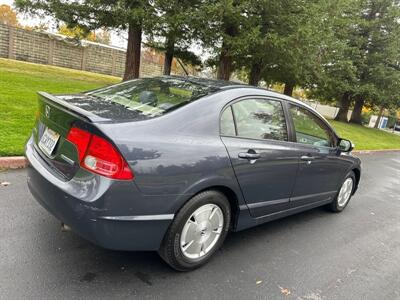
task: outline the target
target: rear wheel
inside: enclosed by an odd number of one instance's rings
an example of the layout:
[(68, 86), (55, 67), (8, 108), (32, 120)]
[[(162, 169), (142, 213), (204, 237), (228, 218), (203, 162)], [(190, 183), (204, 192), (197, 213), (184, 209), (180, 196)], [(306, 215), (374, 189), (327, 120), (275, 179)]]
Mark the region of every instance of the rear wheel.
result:
[(337, 195), (335, 199), (330, 205), (330, 209), (334, 212), (340, 212), (344, 210), (351, 198), (352, 197), (355, 186), (355, 177), (354, 172), (350, 172), (345, 178)]
[(205, 191), (195, 196), (185, 204), (176, 216), (165, 237), (159, 252), (160, 256), (173, 268), (180, 271), (188, 271), (197, 268), (206, 263), (223, 243), (227, 234), (231, 220), (231, 215), (229, 203), (225, 196), (221, 192), (209, 190), (211, 191)]

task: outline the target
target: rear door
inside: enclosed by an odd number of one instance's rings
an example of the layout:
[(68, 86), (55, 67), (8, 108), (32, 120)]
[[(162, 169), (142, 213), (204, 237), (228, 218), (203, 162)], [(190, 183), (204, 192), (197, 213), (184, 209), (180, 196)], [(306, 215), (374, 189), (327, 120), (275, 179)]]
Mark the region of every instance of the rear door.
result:
[(255, 217), (259, 217), (274, 213), (288, 208), (291, 194), (295, 182), (299, 159), (289, 143), (288, 128), (285, 118), (284, 108), (281, 101), (274, 99), (253, 97), (239, 100), (227, 107), (224, 111), (221, 118), (221, 137), (229, 153), (236, 176), (251, 213)]
[(348, 167), (348, 162), (342, 160), (336, 146), (337, 142), (336, 136), (333, 132), (322, 119), (306, 107), (293, 104), (288, 104), (291, 119), (294, 136), (293, 150), (299, 158), (299, 168), (296, 182), (291, 199), (291, 207), (301, 206), (311, 204), (322, 201), (329, 201), (333, 199), (337, 193), (338, 183)]

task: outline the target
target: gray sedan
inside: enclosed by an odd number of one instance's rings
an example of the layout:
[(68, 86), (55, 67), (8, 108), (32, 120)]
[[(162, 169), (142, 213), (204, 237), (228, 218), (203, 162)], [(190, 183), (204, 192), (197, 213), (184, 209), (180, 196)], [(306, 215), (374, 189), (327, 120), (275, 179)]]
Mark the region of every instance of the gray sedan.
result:
[(130, 81), (76, 95), (55, 95), (39, 92), (39, 111), (35, 126), (26, 147), (26, 155), (30, 163), (28, 181), (30, 190), (40, 204), (79, 235), (102, 247), (119, 250), (157, 250), (162, 258), (175, 269), (183, 271), (194, 269), (206, 263), (223, 243), (228, 232), (240, 230), (319, 206), (325, 205), (335, 212), (343, 211), (360, 182), (360, 160), (351, 155), (352, 143), (339, 137), (324, 118), (307, 105), (292, 98), (263, 89), (233, 83), (189, 77), (164, 76)]

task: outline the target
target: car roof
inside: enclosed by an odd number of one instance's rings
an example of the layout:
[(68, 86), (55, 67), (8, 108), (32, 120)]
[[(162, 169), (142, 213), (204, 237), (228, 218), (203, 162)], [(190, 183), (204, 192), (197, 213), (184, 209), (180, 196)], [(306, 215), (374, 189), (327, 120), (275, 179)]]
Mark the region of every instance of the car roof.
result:
[(167, 78), (173, 78), (209, 87), (221, 90), (225, 90), (234, 89), (244, 88), (256, 90), (263, 92), (263, 94), (268, 94), (268, 96), (283, 98), (283, 99), (297, 103), (307, 106), (311, 108), (310, 106), (303, 102), (294, 98), (281, 93), (270, 90), (266, 88), (255, 86), (250, 85), (243, 83), (231, 81), (222, 80), (218, 79), (213, 79), (195, 76), (189, 75), (190, 76), (170, 75), (164, 75), (160, 76), (152, 77), (158, 79)]
[[(334, 129), (319, 112), (305, 102), (299, 100), (281, 93), (276, 92), (265, 88), (254, 86), (249, 85), (244, 83), (215, 79), (206, 78), (194, 76), (164, 75), (162, 76), (152, 77), (161, 79), (164, 78), (173, 78), (205, 86), (216, 89), (220, 91), (238, 89), (247, 89), (258, 92), (264, 96), (277, 98), (303, 106), (314, 112), (314, 113), (324, 120), (325, 123), (336, 133)], [(214, 92), (213, 94), (218, 92)]]
[(215, 88), (222, 89), (232, 88), (239, 87), (244, 87), (248, 86), (248, 85), (241, 83), (230, 81), (221, 80), (217, 79), (213, 79), (195, 76), (189, 76), (169, 75), (165, 75), (161, 76), (154, 77), (156, 78), (173, 78), (182, 80), (197, 84)]
[(310, 107), (306, 103), (291, 97), (278, 92), (273, 91), (266, 88), (255, 86), (249, 85), (244, 83), (215, 79), (206, 78), (194, 76), (185, 76), (169, 75), (160, 76), (155, 78), (174, 78), (193, 83), (206, 86), (215, 88), (220, 90), (224, 90), (244, 88), (248, 89), (257, 90), (272, 97), (277, 97), (282, 98), (288, 101), (301, 104)]
[(176, 78), (198, 84), (216, 88), (222, 91), (223, 90), (235, 89), (244, 88), (248, 89), (257, 90), (261, 92), (267, 96), (280, 98), (291, 102), (305, 106), (312, 110), (318, 114), (322, 117), (318, 112), (309, 105), (302, 101), (286, 95), (278, 92), (273, 91), (269, 89), (261, 87), (249, 85), (244, 83), (215, 79), (206, 78), (194, 76), (185, 76), (169, 75), (168, 75), (158, 77), (160, 78)]
[(265, 88), (253, 86), (247, 84), (230, 81), (221, 80), (204, 78), (193, 76), (163, 76), (159, 78), (169, 77), (170, 78), (176, 78), (198, 84), (216, 88), (221, 91), (225, 90), (240, 89), (247, 89), (260, 92), (264, 96), (278, 98), (307, 108), (320, 117), (329, 128), (338, 136), (335, 130), (331, 125), (325, 118), (325, 117), (308, 104), (304, 102), (294, 98), (281, 93), (276, 92)]

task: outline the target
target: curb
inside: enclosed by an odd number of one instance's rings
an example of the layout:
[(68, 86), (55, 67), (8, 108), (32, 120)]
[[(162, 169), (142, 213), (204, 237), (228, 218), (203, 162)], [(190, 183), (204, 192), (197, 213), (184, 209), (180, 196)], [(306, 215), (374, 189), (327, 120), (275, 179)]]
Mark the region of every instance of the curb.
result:
[(0, 169), (16, 169), (23, 168), (27, 167), (28, 163), (26, 158), (23, 156), (15, 156), (13, 157), (0, 157)]
[(400, 154), (400, 149), (384, 149), (382, 150), (359, 150), (353, 151), (350, 153), (355, 154), (367, 154), (384, 153), (388, 153), (399, 152)]

